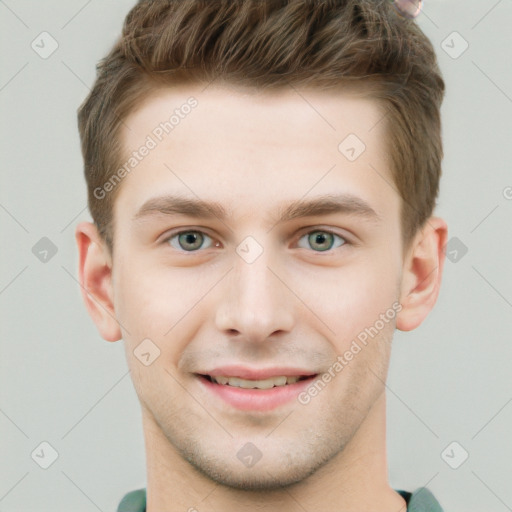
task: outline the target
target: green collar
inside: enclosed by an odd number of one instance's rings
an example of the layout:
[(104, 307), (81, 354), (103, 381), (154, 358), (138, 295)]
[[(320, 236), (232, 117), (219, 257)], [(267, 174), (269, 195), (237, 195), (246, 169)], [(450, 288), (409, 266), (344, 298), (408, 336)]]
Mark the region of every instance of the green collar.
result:
[[(396, 491), (407, 501), (407, 512), (443, 512), (443, 510), (438, 502), (429, 490), (422, 486), (412, 493), (401, 490)], [(146, 489), (145, 488), (130, 492), (124, 496), (118, 507), (117, 512), (146, 512)]]

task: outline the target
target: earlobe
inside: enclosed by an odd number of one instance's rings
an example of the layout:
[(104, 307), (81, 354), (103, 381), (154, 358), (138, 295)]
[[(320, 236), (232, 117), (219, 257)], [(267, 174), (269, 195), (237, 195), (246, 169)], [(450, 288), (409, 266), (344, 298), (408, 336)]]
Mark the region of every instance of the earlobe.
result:
[(88, 311), (103, 338), (108, 341), (118, 341), (122, 336), (119, 324), (116, 320), (113, 301), (112, 276), (112, 265), (110, 255), (94, 224), (84, 221), (77, 226), (75, 234), (79, 255), (79, 280), (82, 296)]
[(418, 233), (404, 262), (400, 296), (400, 301), (402, 309), (397, 316), (396, 326), (399, 330), (406, 331), (413, 330), (419, 326), (433, 308), (439, 294), (445, 258), (444, 247), (446, 243), (448, 230), (446, 222), (442, 219), (437, 217), (430, 217), (422, 230)]

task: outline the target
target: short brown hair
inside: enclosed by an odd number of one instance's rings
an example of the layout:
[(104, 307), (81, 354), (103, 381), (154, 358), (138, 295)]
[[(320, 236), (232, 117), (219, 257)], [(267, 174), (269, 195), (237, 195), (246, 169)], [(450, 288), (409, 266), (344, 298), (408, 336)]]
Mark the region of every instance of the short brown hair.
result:
[(387, 143), (394, 185), (402, 200), (401, 221), (403, 246), (407, 246), (432, 213), (438, 192), (443, 153), (441, 135), (440, 109), (444, 93), (444, 84), (431, 43), (414, 21), (400, 15), (389, 0), (141, 0), (127, 15), (121, 36), (106, 57), (99, 62), (94, 87), (78, 111), (78, 120), (91, 215), (108, 247), (113, 250), (113, 206), (118, 187), (100, 200), (95, 192), (111, 178), (125, 159), (119, 131), (127, 116), (156, 88), (169, 87), (180, 82), (201, 82), (219, 79), (230, 84), (263, 90), (291, 86), (309, 86), (324, 90), (351, 84), (364, 85), (386, 110)]

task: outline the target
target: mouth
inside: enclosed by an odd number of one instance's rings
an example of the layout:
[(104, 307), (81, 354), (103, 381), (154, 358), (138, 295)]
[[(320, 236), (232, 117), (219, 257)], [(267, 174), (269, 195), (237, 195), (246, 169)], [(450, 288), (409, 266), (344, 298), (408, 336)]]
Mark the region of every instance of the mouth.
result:
[(266, 390), (278, 387), (290, 386), (300, 381), (311, 379), (317, 375), (287, 376), (279, 376), (256, 380), (248, 379), (237, 377), (225, 376), (219, 375), (215, 376), (198, 374), (201, 378), (205, 379), (214, 384), (245, 389), (255, 389)]
[(266, 412), (279, 407), (296, 403), (297, 396), (309, 386), (319, 374), (301, 375), (280, 375), (257, 380), (224, 375), (195, 374), (203, 389), (208, 395), (208, 403), (221, 408), (228, 406), (243, 411), (257, 411)]

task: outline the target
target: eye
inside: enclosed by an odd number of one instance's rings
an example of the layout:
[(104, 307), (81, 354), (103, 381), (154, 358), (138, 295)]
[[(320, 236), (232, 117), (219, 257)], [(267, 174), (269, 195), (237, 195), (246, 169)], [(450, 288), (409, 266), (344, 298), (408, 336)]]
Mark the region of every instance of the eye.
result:
[(176, 233), (173, 235), (166, 238), (165, 243), (169, 243), (174, 248), (180, 251), (193, 252), (199, 250), (206, 239), (212, 242), (212, 238), (205, 233), (197, 230), (189, 230)]
[[(206, 249), (212, 247), (213, 239), (205, 233), (199, 230), (185, 230), (173, 234), (167, 237), (164, 241), (177, 250), (183, 252), (196, 252), (200, 249)], [(325, 252), (349, 243), (347, 240), (339, 235), (328, 230), (316, 229), (305, 234), (299, 239), (298, 246), (302, 248), (310, 248), (302, 244), (301, 246), (301, 241), (307, 237), (306, 243), (317, 252)], [(219, 246), (218, 241), (214, 246)], [(339, 242), (335, 245), (337, 238)], [(207, 245), (204, 245), (205, 241)]]
[[(339, 247), (348, 243), (346, 239), (330, 231), (317, 229), (306, 234), (300, 238), (299, 243), (299, 247), (308, 248), (302, 245), (300, 245), (300, 241), (307, 237), (307, 243), (312, 247), (318, 252), (324, 252), (329, 250), (335, 248)], [(342, 241), (335, 247), (333, 247), (334, 242), (336, 238)]]

